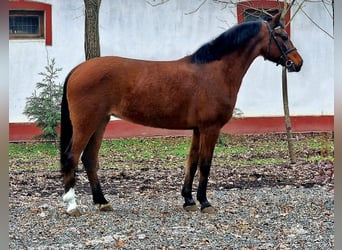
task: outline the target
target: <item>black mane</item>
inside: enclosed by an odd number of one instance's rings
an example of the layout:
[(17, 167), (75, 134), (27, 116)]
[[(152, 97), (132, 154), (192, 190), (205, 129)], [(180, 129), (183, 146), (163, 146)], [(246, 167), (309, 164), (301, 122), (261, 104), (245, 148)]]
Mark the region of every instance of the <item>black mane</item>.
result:
[(261, 21), (255, 21), (253, 22), (248, 22), (237, 25), (228, 30), (220, 35), (215, 39), (205, 44), (198, 49), (195, 53), (191, 55), (191, 62), (201, 64), (208, 63), (212, 61), (219, 60), (224, 56), (234, 51), (242, 45), (246, 43), (249, 39), (255, 36), (260, 31), (261, 27)]

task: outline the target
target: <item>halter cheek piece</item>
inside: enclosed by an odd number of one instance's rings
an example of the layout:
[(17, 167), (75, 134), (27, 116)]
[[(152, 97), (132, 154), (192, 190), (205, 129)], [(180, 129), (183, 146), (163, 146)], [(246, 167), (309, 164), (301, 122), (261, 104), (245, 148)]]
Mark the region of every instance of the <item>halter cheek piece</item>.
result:
[(270, 33), (268, 46), (267, 49), (265, 60), (268, 57), (270, 50), (272, 38), (274, 40), (276, 44), (282, 55), (280, 57), (277, 63), (277, 65), (281, 64), (285, 66), (286, 68), (291, 69), (295, 67), (293, 62), (289, 59), (288, 59), (287, 55), (293, 51), (297, 50), (296, 49), (295, 47), (288, 49), (285, 51), (279, 43), (279, 42), (276, 38), (274, 31), (275, 30), (271, 28), (270, 24), (266, 21), (265, 21)]

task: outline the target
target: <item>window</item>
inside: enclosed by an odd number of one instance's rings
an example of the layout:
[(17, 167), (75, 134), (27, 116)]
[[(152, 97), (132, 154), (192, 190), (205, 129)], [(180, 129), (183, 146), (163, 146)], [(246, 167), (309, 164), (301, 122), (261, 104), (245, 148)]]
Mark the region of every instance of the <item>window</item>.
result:
[(265, 20), (265, 19), (270, 16), (268, 14), (272, 15), (272, 16), (278, 13), (279, 10), (277, 9), (254, 9), (245, 8), (243, 12), (243, 18), (244, 22), (260, 20)]
[(20, 38), (45, 38), (44, 29), (44, 11), (24, 11), (10, 10), (9, 15), (9, 31), (11, 39)]
[(52, 26), (51, 9), (51, 5), (49, 4), (31, 1), (21, 0), (15, 0), (17, 1), (9, 0), (9, 39), (45, 39), (45, 45), (52, 45)]
[[(240, 23), (248, 21), (252, 21), (260, 19), (266, 19), (264, 18), (268, 16), (267, 15), (266, 13), (273, 15), (274, 15), (280, 11), (284, 8), (284, 3), (280, 1), (274, 0), (251, 0), (249, 1), (242, 1), (238, 3), (237, 4), (237, 9), (238, 23)], [(287, 33), (290, 34), (290, 26), (289, 22), (290, 18), (290, 12), (289, 10), (285, 18), (285, 21), (287, 25), (286, 28)]]

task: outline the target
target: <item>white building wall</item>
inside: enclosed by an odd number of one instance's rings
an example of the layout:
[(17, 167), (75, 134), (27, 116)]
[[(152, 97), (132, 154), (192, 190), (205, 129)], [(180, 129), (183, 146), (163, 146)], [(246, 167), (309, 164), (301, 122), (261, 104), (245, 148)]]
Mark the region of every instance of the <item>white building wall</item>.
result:
[[(129, 1), (125, 0), (119, 0), (113, 1), (103, 0), (100, 9), (100, 35), (101, 55), (115, 55), (127, 57), (154, 60), (174, 60), (194, 52), (198, 47), (207, 42), (237, 23), (236, 8), (223, 8), (224, 5), (208, 1), (197, 11), (192, 14), (185, 14), (194, 10), (203, 1), (195, 0), (171, 0), (159, 6), (152, 7), (144, 0)], [(73, 67), (84, 60), (84, 8), (83, 1), (55, 0), (40, 1), (52, 4), (52, 46), (45, 46), (45, 41), (9, 40), (10, 65), (9, 110), (9, 122), (24, 122), (29, 120), (22, 114), (26, 100), (34, 90), (36, 82), (42, 80), (38, 73), (44, 70), (47, 61), (47, 57), (56, 59), (56, 67), (62, 67), (63, 71), (59, 73), (59, 82), (63, 82), (65, 77)], [(289, 88), (290, 110), (292, 115), (330, 115), (334, 114), (333, 105), (333, 40), (313, 25), (300, 11), (291, 24), (291, 38), (304, 59), (304, 65), (301, 72), (288, 74)], [(266, 61), (261, 58), (257, 58), (246, 75), (240, 90), (236, 107), (242, 110), (245, 116), (283, 116), (281, 88), (281, 67)], [(327, 11), (318, 4), (306, 4), (303, 9), (327, 31), (332, 34), (332, 20)]]
[(41, 2), (52, 4), (52, 46), (45, 46), (45, 40), (38, 41), (36, 40), (9, 40), (9, 63), (10, 67), (9, 74), (9, 122), (25, 122), (29, 119), (22, 113), (24, 109), (27, 97), (30, 97), (35, 88), (36, 82), (41, 81), (43, 77), (37, 74), (46, 70), (44, 68), (47, 64), (47, 58), (55, 58), (56, 66), (63, 69), (59, 74), (58, 82), (62, 83), (70, 70), (77, 64), (84, 60), (84, 14), (83, 1), (55, 0), (46, 0)]

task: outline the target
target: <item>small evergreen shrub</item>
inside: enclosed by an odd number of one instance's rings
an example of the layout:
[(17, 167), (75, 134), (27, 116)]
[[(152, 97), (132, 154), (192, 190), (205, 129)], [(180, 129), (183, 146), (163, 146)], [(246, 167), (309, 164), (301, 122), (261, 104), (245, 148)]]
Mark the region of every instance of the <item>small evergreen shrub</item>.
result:
[(42, 134), (37, 137), (42, 139), (53, 140), (57, 140), (58, 135), (56, 130), (60, 122), (60, 105), (62, 97), (63, 87), (60, 83), (56, 83), (56, 79), (58, 78), (58, 73), (63, 69), (55, 67), (55, 60), (54, 58), (49, 61), (47, 66), (45, 66), (45, 72), (38, 73), (43, 77), (41, 82), (36, 82), (36, 88), (30, 97), (26, 98), (27, 100), (25, 108), (23, 114), (27, 115), (30, 120), (35, 122), (37, 126), (42, 129)]

